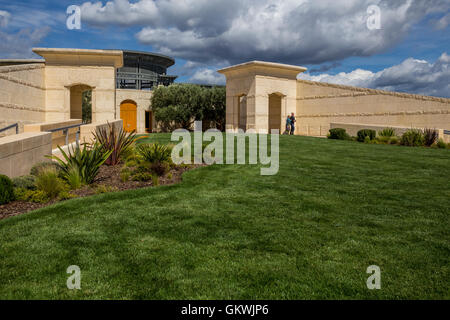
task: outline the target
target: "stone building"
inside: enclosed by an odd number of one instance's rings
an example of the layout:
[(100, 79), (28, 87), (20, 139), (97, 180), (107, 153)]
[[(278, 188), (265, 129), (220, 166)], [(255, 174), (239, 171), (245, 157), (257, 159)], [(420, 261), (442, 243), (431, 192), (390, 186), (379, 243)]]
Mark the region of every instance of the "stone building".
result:
[(159, 85), (170, 85), (177, 76), (166, 75), (167, 68), (175, 63), (173, 59), (162, 55), (135, 51), (117, 50), (58, 49), (50, 48), (34, 48), (34, 52), (44, 59), (0, 60), (0, 128), (18, 122), (20, 127), (19, 132), (23, 131), (23, 126), (27, 124), (62, 122), (73, 119), (82, 119), (82, 97), (84, 92), (91, 91), (91, 121), (97, 123), (119, 119), (123, 119), (124, 128), (128, 131), (135, 130), (140, 133), (150, 132), (156, 127), (150, 105), (151, 89)]
[(450, 99), (354, 87), (301, 80), (297, 79), (298, 74), (307, 70), (303, 67), (267, 62), (253, 61), (222, 69), (218, 71), (226, 76), (227, 105), (226, 110), (226, 130), (249, 129), (261, 130), (266, 132), (272, 129), (277, 129), (284, 132), (286, 116), (294, 112), (297, 120), (295, 133), (300, 135), (317, 136), (326, 136), (330, 128), (337, 127), (345, 128), (353, 136), (360, 128), (369, 128), (378, 129), (386, 127), (393, 127), (400, 133), (409, 128), (432, 128), (439, 129), (440, 136), (446, 141), (450, 140), (450, 123)]

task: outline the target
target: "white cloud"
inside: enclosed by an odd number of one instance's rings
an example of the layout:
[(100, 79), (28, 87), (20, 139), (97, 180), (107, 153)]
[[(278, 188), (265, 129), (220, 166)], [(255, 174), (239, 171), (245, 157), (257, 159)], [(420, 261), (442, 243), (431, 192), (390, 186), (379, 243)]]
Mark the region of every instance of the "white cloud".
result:
[[(169, 0), (142, 0), (135, 2), (124, 0), (112, 0), (104, 4), (87, 2), (82, 5), (82, 20), (88, 24), (104, 26), (112, 25), (133, 26), (141, 26), (141, 30), (135, 35), (141, 43), (150, 45), (156, 50), (176, 57), (204, 63), (218, 63), (227, 62), (231, 64), (255, 59), (298, 64), (315, 64), (340, 60), (352, 56), (368, 56), (382, 52), (400, 42), (413, 25), (431, 13), (447, 12), (450, 8), (449, 0), (349, 0), (345, 1), (327, 0), (188, 0), (181, 1)], [(381, 30), (369, 30), (366, 23), (368, 16), (366, 10), (371, 4), (377, 4), (381, 9)]]
[(357, 69), (348, 73), (342, 72), (335, 75), (323, 74), (317, 75), (303, 74), (299, 75), (300, 79), (363, 87), (420, 94), (444, 97), (450, 97), (450, 57), (447, 53), (443, 53), (433, 64), (426, 61), (410, 58), (397, 65), (385, 69), (375, 73), (367, 70)]
[(224, 76), (221, 74), (217, 73), (216, 69), (215, 69), (201, 68), (203, 69), (198, 69), (194, 74), (189, 80), (192, 83), (202, 84), (217, 85), (225, 85), (226, 80)]
[(31, 48), (35, 46), (49, 33), (50, 29), (49, 27), (36, 28), (38, 29), (25, 28), (18, 31), (14, 33), (8, 32), (4, 32), (0, 31), (0, 58), (24, 58), (35, 57), (34, 53), (32, 53)]

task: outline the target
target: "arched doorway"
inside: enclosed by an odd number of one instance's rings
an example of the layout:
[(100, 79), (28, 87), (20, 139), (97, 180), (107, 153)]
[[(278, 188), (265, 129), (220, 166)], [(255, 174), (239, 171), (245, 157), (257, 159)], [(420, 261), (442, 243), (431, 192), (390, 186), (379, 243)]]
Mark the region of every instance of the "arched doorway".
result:
[(279, 94), (274, 93), (269, 95), (269, 104), (268, 125), (269, 132), (270, 134), (272, 129), (278, 129), (281, 134), (282, 130), (282, 96)]
[(70, 87), (70, 119), (82, 119), (83, 123), (92, 123), (92, 89), (89, 85), (80, 84), (76, 85)]
[(120, 108), (120, 117), (123, 121), (123, 127), (125, 131), (130, 132), (137, 129), (137, 106), (135, 102), (130, 100), (126, 100), (121, 103)]
[(241, 129), (245, 131), (247, 126), (247, 96), (243, 94), (238, 96), (237, 115), (238, 119), (237, 124), (238, 129)]

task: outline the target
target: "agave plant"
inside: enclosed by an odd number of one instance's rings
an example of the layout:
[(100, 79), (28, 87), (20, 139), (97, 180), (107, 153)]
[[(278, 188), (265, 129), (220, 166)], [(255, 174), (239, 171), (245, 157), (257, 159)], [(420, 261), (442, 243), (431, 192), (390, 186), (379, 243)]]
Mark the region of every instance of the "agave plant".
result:
[(75, 146), (69, 146), (67, 154), (61, 147), (58, 147), (64, 159), (61, 159), (56, 156), (48, 156), (57, 161), (61, 170), (61, 176), (66, 180), (70, 180), (74, 173), (74, 171), (77, 171), (83, 184), (91, 184), (94, 180), (98, 173), (100, 168), (110, 156), (112, 152), (110, 151), (104, 151), (102, 146), (97, 142), (93, 144), (83, 143), (81, 148), (79, 145)]
[(123, 155), (126, 151), (134, 142), (143, 137), (137, 138), (135, 131), (129, 132), (124, 131), (123, 128), (116, 128), (108, 122), (108, 127), (106, 128), (104, 127), (99, 129), (93, 133), (95, 139), (100, 145), (104, 152), (111, 151), (110, 155), (104, 164), (111, 165), (115, 165), (119, 163)]

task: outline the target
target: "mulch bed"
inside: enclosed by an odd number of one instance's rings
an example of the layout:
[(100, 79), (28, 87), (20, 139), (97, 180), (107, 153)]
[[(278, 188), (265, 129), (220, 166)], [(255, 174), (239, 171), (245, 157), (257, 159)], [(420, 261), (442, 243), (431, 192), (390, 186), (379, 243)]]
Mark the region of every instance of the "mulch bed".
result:
[[(152, 181), (131, 181), (122, 182), (120, 178), (120, 172), (123, 165), (109, 166), (103, 165), (100, 170), (93, 185), (85, 186), (79, 189), (70, 191), (70, 193), (77, 195), (77, 197), (84, 197), (96, 194), (96, 188), (101, 185), (105, 185), (114, 188), (114, 191), (120, 191), (143, 188), (152, 186)], [(38, 209), (59, 202), (59, 200), (52, 200), (46, 203), (37, 203), (21, 201), (14, 201), (4, 205), (0, 205), (0, 220), (9, 217), (14, 216)], [(204, 164), (200, 165), (192, 165), (175, 167), (163, 176), (159, 177), (159, 185), (169, 185), (177, 183), (182, 180), (182, 174), (187, 171), (203, 166)], [(170, 172), (172, 175), (171, 179), (167, 178)]]

